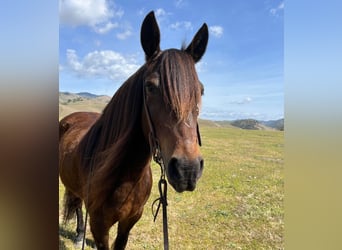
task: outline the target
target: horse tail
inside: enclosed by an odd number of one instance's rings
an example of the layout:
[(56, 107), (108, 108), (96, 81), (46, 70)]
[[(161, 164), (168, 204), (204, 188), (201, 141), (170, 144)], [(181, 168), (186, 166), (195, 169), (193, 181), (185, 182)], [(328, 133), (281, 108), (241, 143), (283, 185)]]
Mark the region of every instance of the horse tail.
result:
[(63, 213), (64, 215), (63, 220), (65, 224), (68, 220), (72, 219), (75, 213), (77, 208), (81, 208), (82, 206), (82, 200), (78, 197), (73, 194), (70, 190), (66, 190), (64, 196), (64, 209)]

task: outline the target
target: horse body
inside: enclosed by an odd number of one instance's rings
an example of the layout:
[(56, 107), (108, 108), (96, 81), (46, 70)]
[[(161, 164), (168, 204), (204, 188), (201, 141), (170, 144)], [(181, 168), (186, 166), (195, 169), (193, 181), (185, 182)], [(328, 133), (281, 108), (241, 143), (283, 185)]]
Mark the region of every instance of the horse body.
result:
[(84, 201), (90, 220), (90, 228), (94, 238), (97, 249), (109, 250), (108, 239), (109, 229), (118, 221), (118, 227), (117, 236), (114, 245), (114, 249), (124, 249), (128, 239), (129, 232), (142, 215), (144, 206), (150, 194), (152, 185), (152, 177), (150, 165), (153, 150), (150, 144), (151, 132), (158, 140), (166, 167), (165, 171), (171, 185), (179, 192), (195, 190), (196, 183), (202, 174), (203, 160), (199, 152), (197, 123), (198, 107), (203, 90), (195, 71), (194, 65), (204, 53), (208, 38), (207, 26), (203, 25), (187, 49), (179, 50), (171, 49), (162, 52), (159, 48), (160, 33), (152, 11), (144, 20), (141, 32), (141, 41), (146, 57), (146, 63), (120, 87), (104, 110), (102, 114), (90, 112), (77, 112), (69, 115), (60, 121), (60, 161), (59, 172), (61, 180), (66, 188), (65, 195), (65, 219), (69, 219), (76, 211), (77, 219), (77, 236), (76, 241), (82, 241), (84, 234), (84, 225), (82, 213), (82, 201)]
[(80, 161), (77, 156), (77, 148), (80, 142), (91, 126), (93, 125), (100, 115), (101, 114), (95, 113), (76, 112), (68, 116), (61, 120), (59, 125), (60, 135), (59, 151), (60, 155), (60, 164), (59, 171), (60, 177), (65, 186), (67, 186), (69, 190), (76, 194), (83, 199), (86, 197), (83, 194), (83, 187), (86, 181), (86, 177), (83, 179), (83, 173), (88, 174), (76, 163)]
[(108, 244), (107, 246), (102, 243), (108, 241), (108, 232), (106, 233), (112, 225), (119, 221), (119, 230), (118, 235), (124, 235), (119, 237), (123, 238), (123, 242), (117, 241), (118, 246), (124, 244), (127, 240), (129, 230), (141, 216), (143, 211), (143, 207), (149, 196), (152, 184), (152, 178), (150, 166), (150, 155), (146, 141), (136, 141), (133, 148), (127, 147), (127, 155), (122, 155), (126, 160), (121, 162), (120, 171), (116, 174), (121, 177), (114, 181), (111, 192), (104, 194), (106, 197), (100, 204), (92, 205), (95, 201), (89, 194), (91, 187), (90, 176), (97, 173), (99, 165), (85, 166), (81, 164), (82, 161), (79, 147), (81, 140), (86, 141), (89, 130), (96, 122), (100, 122), (99, 118), (101, 114), (89, 112), (77, 112), (66, 117), (60, 121), (60, 130), (62, 130), (60, 141), (60, 176), (61, 180), (67, 189), (66, 195), (69, 196), (69, 204), (66, 204), (68, 213), (72, 213), (73, 208), (77, 213), (77, 219), (82, 221), (77, 226), (78, 235), (76, 240), (80, 241), (83, 237), (84, 231), (84, 225), (82, 219), (81, 202), (84, 201), (89, 213), (91, 229), (96, 243), (99, 249), (108, 249)]

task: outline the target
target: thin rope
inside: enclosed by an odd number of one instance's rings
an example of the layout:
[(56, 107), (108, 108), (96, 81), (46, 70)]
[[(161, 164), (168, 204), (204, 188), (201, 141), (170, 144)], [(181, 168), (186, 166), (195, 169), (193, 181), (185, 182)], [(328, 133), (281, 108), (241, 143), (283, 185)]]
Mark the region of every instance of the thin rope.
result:
[[(164, 250), (168, 250), (169, 248), (168, 229), (167, 208), (167, 180), (166, 182), (164, 171), (162, 170), (162, 173), (160, 179), (158, 183), (159, 195), (160, 195), (152, 204), (152, 211), (153, 217), (155, 222), (159, 212), (161, 206), (162, 206), (163, 214), (163, 232), (164, 246)], [(154, 209), (155, 205), (158, 201), (157, 209), (155, 211)], [(164, 164), (161, 161), (161, 169), (163, 169)]]

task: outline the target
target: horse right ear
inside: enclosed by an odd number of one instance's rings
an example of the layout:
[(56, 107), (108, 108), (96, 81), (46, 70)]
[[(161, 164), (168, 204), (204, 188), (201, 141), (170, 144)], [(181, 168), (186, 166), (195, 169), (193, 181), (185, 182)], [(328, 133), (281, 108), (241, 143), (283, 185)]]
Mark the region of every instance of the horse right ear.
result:
[(148, 60), (154, 57), (160, 50), (160, 33), (158, 25), (153, 11), (151, 11), (145, 18), (142, 24), (140, 37), (141, 39), (141, 44), (144, 51), (146, 60)]

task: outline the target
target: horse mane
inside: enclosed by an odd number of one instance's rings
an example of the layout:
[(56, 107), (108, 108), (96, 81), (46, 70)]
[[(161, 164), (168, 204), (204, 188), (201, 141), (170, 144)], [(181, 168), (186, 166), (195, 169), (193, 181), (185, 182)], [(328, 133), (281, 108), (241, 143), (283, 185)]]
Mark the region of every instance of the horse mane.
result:
[(90, 185), (97, 188), (90, 189), (89, 196), (89, 201), (94, 201), (89, 205), (94, 206), (102, 203), (97, 199), (106, 199), (101, 194), (106, 194), (108, 189), (113, 188), (112, 183), (115, 183), (117, 174), (116, 173), (125, 160), (129, 145), (135, 142), (137, 134), (141, 133), (141, 108), (143, 104), (142, 94), (142, 67), (137, 72), (128, 79), (124, 83), (118, 90), (104, 109), (101, 116), (89, 130), (80, 143), (79, 148), (81, 166), (92, 170), (92, 175)]
[(184, 47), (182, 50), (170, 49), (165, 51), (160, 58), (160, 78), (162, 95), (165, 103), (170, 106), (171, 110), (175, 114), (179, 121), (184, 121), (192, 111), (196, 108), (199, 103), (202, 91), (202, 86), (199, 81), (196, 72), (193, 59), (189, 54), (184, 51)]
[[(89, 197), (89, 205), (93, 208), (101, 205), (103, 201), (111, 195), (110, 191), (115, 188), (115, 184), (119, 177), (119, 171), (132, 157), (128, 152), (143, 152), (150, 156), (151, 154), (150, 149), (146, 140), (143, 136), (141, 122), (143, 106), (143, 78), (146, 71), (160, 70), (160, 88), (165, 104), (170, 106), (172, 111), (180, 121), (186, 119), (189, 113), (193, 111), (200, 99), (201, 91), (201, 85), (197, 77), (192, 57), (182, 50), (170, 49), (161, 53), (158, 57), (153, 60), (149, 61), (143, 66), (120, 87), (105, 108), (101, 116), (89, 130), (80, 143), (79, 148), (79, 152), (81, 156), (80, 161), (82, 166), (93, 170), (93, 174), (91, 179)], [(137, 140), (145, 140), (146, 148), (137, 148)]]

